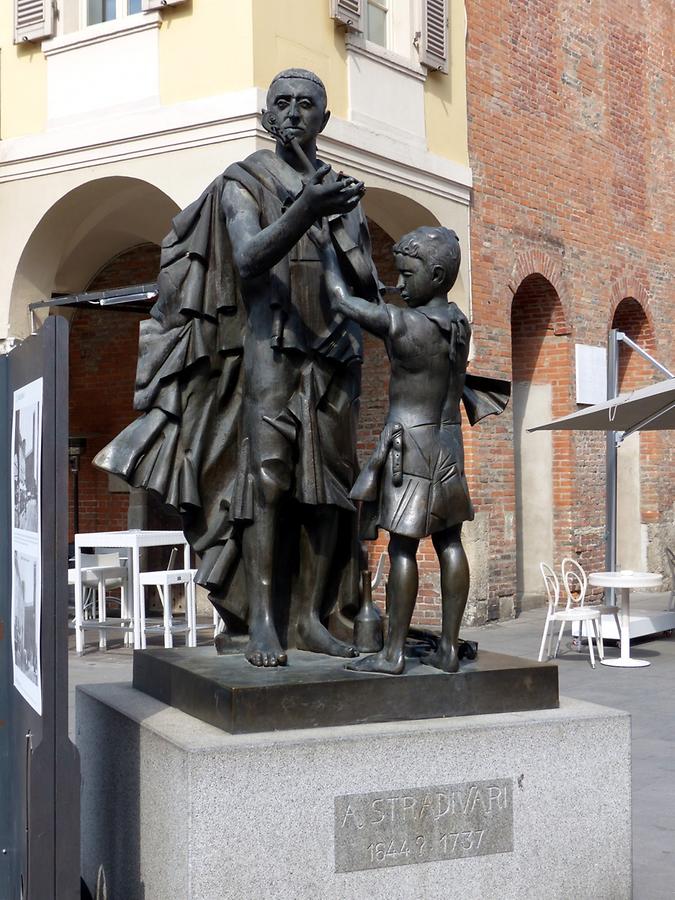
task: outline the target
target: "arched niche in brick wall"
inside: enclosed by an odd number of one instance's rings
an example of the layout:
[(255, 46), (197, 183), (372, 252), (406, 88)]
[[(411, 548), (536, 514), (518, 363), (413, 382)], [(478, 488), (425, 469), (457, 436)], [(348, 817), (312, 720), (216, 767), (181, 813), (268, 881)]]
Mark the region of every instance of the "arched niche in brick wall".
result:
[[(617, 457), (617, 561), (622, 568), (640, 571), (648, 568), (647, 551), (648, 536), (647, 532), (650, 513), (658, 516), (658, 496), (653, 482), (661, 482), (659, 469), (661, 436), (656, 432), (637, 432), (625, 439), (618, 448)], [(636, 297), (627, 296), (621, 299), (613, 313), (611, 327), (623, 332), (637, 344), (652, 355), (657, 356), (655, 337), (646, 309)], [(650, 363), (626, 345), (621, 343), (619, 350), (619, 391), (623, 393), (645, 386), (658, 380), (662, 377)]]
[(527, 429), (564, 413), (569, 406), (573, 367), (573, 346), (562, 303), (553, 284), (541, 273), (532, 273), (523, 278), (514, 294), (511, 312), (512, 366), (513, 393), (512, 402), (515, 484), (516, 568), (516, 602), (520, 609), (543, 603), (543, 589), (539, 568), (539, 562), (557, 563), (560, 548), (566, 544), (565, 526), (570, 514), (569, 474), (567, 461), (570, 438), (568, 432), (546, 432), (528, 433)]

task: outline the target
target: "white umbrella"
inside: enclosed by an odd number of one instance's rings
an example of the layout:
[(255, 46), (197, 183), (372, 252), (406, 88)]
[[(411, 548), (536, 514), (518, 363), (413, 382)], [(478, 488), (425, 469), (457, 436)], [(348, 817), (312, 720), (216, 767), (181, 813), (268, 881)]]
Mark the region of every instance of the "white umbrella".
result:
[(623, 432), (621, 439), (639, 430), (665, 430), (675, 428), (675, 378), (670, 378), (659, 383), (627, 393), (622, 394), (613, 399), (594, 405), (548, 423), (528, 429), (528, 431), (551, 430), (589, 430)]
[(617, 396), (613, 399), (600, 403), (545, 424), (528, 429), (528, 431), (551, 430), (589, 430), (609, 432), (607, 458), (607, 569), (614, 572), (616, 566), (617, 500), (616, 448), (629, 434), (642, 430), (665, 430), (675, 428), (675, 378), (671, 377), (656, 384)]

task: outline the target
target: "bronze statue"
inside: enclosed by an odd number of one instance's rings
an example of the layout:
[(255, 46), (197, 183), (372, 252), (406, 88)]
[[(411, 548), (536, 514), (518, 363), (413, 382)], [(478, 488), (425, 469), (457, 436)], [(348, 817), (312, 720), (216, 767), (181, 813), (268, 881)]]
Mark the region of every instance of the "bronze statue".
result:
[(377, 301), (377, 278), (372, 264), (367, 226), (358, 203), (365, 189), (360, 181), (336, 174), (316, 157), (316, 139), (328, 120), (325, 88), (317, 75), (302, 69), (281, 71), (271, 83), (262, 122), (275, 137), (276, 151), (260, 150), (225, 171), (173, 221), (173, 229), (162, 244), (158, 300), (141, 328), (135, 407), (144, 413), (99, 454), (95, 463), (138, 487), (149, 489), (182, 514), (185, 533), (201, 560), (196, 582), (206, 586), (220, 615), (247, 622), (250, 637), (245, 657), (256, 666), (284, 665), (288, 645), (338, 656), (356, 657), (357, 649), (333, 636), (325, 627), (329, 613), (356, 599), (359, 574), (355, 511), (348, 494), (356, 479), (355, 434), (363, 343), (359, 326), (336, 311), (326, 287), (321, 255), (307, 234), (315, 223), (327, 217), (340, 275), (358, 295)]
[(474, 517), (465, 476), (460, 414), (460, 403), (464, 393), (471, 327), (463, 312), (445, 296), (456, 280), (460, 263), (460, 248), (456, 232), (443, 228), (420, 228), (402, 238), (394, 247), (401, 294), (408, 309), (384, 303), (375, 304), (353, 296), (345, 282), (327, 228), (313, 228), (312, 238), (321, 249), (328, 282), (338, 310), (384, 341), (391, 364), (388, 416), (378, 444), (351, 491), (350, 498), (362, 502), (363, 537), (376, 539), (378, 527), (389, 531), (390, 574), (387, 587), (389, 623), (383, 651), (346, 665), (349, 670), (401, 674), (405, 666), (404, 650), (418, 591), (417, 550), (420, 538), (431, 535), (441, 570), (442, 634), (438, 648), (422, 660), (449, 673), (459, 668), (459, 630), (469, 591), (469, 568), (461, 540), (461, 523)]

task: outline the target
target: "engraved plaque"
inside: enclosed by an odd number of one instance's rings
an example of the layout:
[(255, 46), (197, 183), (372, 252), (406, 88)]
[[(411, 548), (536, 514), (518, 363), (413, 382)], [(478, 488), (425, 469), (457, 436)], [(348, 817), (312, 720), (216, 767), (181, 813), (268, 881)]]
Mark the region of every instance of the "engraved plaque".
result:
[(443, 786), (340, 796), (335, 798), (335, 872), (346, 872), (502, 853), (513, 851), (513, 836), (512, 779), (495, 779)]

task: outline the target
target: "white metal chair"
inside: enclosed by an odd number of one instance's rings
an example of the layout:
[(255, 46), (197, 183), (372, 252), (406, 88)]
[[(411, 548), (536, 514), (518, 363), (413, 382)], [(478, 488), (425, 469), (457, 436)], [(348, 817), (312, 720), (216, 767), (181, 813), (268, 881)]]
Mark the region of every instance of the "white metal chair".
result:
[[(83, 625), (83, 627), (99, 628), (99, 649), (107, 649), (106, 627), (121, 628), (124, 632), (124, 644), (130, 643), (133, 622), (128, 603), (128, 569), (125, 561), (120, 556), (119, 552), (93, 554), (81, 554), (81, 581), (82, 589), (80, 599), (81, 608), (76, 611), (76, 620), (96, 619), (97, 625)], [(108, 623), (107, 614), (107, 606), (109, 602), (120, 603), (120, 620)], [(75, 568), (68, 568), (68, 584), (75, 585), (77, 573)], [(121, 598), (111, 597), (108, 592), (119, 589)]]
[[(146, 632), (162, 631), (164, 636), (164, 647), (173, 647), (173, 634), (184, 633), (186, 646), (195, 647), (197, 643), (197, 632), (201, 630), (213, 630), (215, 636), (220, 618), (214, 609), (213, 623), (199, 625), (197, 621), (196, 608), (196, 593), (194, 579), (197, 569), (172, 569), (178, 550), (173, 547), (167, 569), (140, 573), (141, 594), (139, 615), (141, 650), (146, 648)], [(162, 624), (148, 623), (145, 614), (145, 591), (147, 586), (153, 586), (157, 589), (162, 606)], [(173, 618), (172, 605), (172, 589), (177, 585), (183, 585), (185, 593), (185, 620), (177, 621)]]
[[(586, 572), (578, 561), (568, 557), (563, 559), (561, 566), (562, 583), (566, 592), (568, 607), (576, 602), (581, 607), (585, 606), (585, 601), (588, 582)], [(613, 615), (617, 629), (617, 635), (620, 634), (619, 611), (619, 606), (603, 603), (593, 604), (590, 608), (599, 610), (601, 614), (599, 627), (600, 641), (604, 655), (604, 646), (602, 630), (602, 615)], [(579, 646), (583, 637), (583, 623), (579, 622)]]
[(672, 611), (675, 609), (675, 554), (671, 548), (666, 547), (666, 557), (669, 565), (671, 578), (671, 589), (668, 609)]
[(542, 662), (547, 634), (549, 639), (547, 657), (551, 658), (551, 644), (553, 633), (552, 622), (561, 622), (553, 658), (557, 657), (565, 625), (568, 622), (590, 623), (588, 630), (588, 641), (591, 666), (595, 669), (595, 659), (591, 629), (594, 630), (600, 659), (604, 659), (604, 652), (599, 624), (601, 613), (599, 608), (573, 605), (572, 588), (566, 585), (567, 601), (562, 609), (560, 585), (558, 577), (554, 570), (548, 564), (541, 562), (540, 569), (547, 593), (548, 603), (547, 614), (538, 659)]

